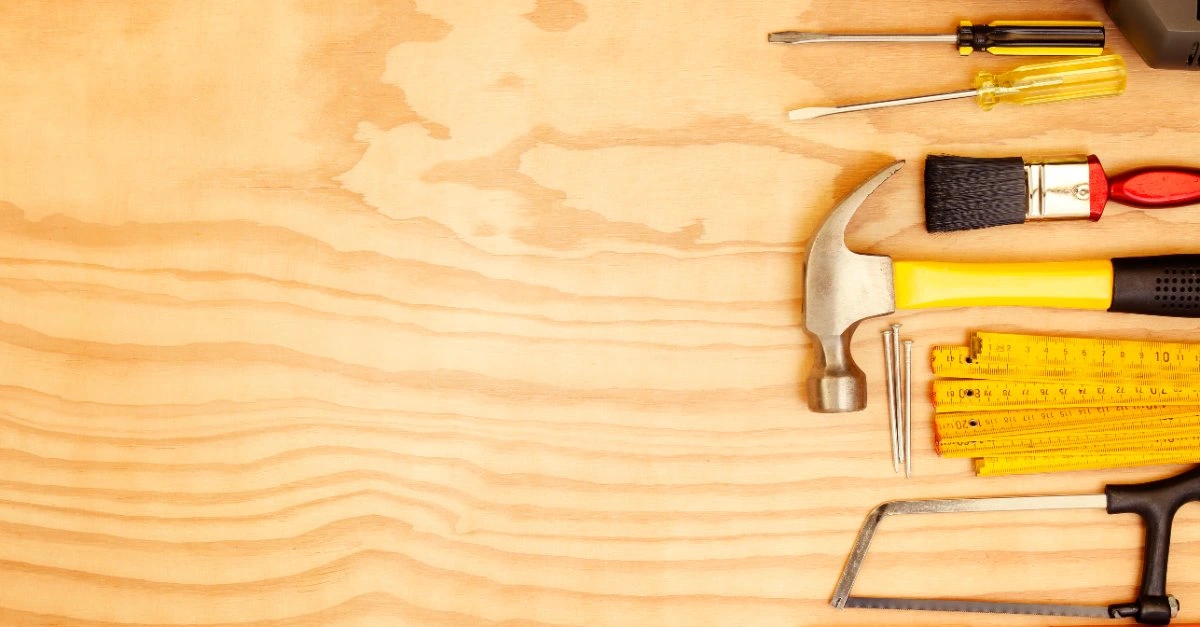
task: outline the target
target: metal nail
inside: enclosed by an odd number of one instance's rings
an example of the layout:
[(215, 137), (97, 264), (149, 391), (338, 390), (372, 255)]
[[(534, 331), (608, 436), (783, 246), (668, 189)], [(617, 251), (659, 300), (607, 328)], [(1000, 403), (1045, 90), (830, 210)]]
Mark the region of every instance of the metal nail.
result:
[(897, 474), (900, 469), (899, 447), (898, 432), (895, 412), (897, 407), (896, 400), (898, 391), (895, 385), (895, 372), (899, 366), (895, 362), (894, 340), (892, 331), (882, 331), (885, 353), (885, 363), (887, 380), (888, 409), (891, 440), (893, 469)]
[(902, 342), (900, 333), (901, 325), (897, 323), (890, 324), (893, 334), (893, 351), (895, 398), (895, 407), (894, 420), (896, 424), (897, 435), (898, 465), (902, 465), (905, 461), (904, 442), (904, 435), (901, 422), (903, 414), (902, 382), (902, 363), (901, 346)]
[(912, 421), (911, 410), (912, 388), (911, 374), (912, 368), (912, 354), (913, 340), (903, 340), (904, 358), (904, 379), (905, 383), (904, 392), (904, 450), (905, 472), (906, 478), (911, 478), (912, 474), (911, 445), (912, 435)]

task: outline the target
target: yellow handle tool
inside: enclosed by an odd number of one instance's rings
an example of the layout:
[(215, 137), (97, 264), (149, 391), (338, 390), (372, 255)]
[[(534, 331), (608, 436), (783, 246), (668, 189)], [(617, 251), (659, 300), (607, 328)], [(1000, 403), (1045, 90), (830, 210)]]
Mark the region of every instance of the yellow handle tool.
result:
[(893, 261), (894, 285), (897, 309), (989, 305), (1030, 306), (1135, 313), (1180, 317), (1200, 317), (1200, 255), (1169, 255), (1154, 257), (1124, 258), (1102, 261), (1015, 263), (970, 263)]
[(1099, 310), (1108, 310), (1112, 303), (1113, 281), (1113, 267), (1110, 261), (1092, 261), (1027, 263), (969, 263), (902, 261), (893, 262), (896, 309), (909, 309), (990, 305), (1031, 306)]
[(985, 71), (978, 74), (972, 89), (898, 99), (829, 107), (807, 107), (789, 111), (789, 120), (806, 120), (838, 113), (964, 98), (975, 98), (980, 107), (987, 111), (1000, 102), (1025, 105), (1122, 94), (1126, 86), (1126, 69), (1123, 59), (1118, 55), (1104, 55), (1020, 66), (1008, 72), (997, 74)]

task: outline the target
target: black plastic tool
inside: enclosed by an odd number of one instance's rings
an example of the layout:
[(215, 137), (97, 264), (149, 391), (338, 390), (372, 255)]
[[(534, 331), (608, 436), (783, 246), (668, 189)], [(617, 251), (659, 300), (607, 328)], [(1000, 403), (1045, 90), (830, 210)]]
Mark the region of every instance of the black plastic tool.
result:
[(1115, 23), (1150, 67), (1162, 69), (1182, 69), (1196, 71), (1200, 70), (1200, 3), (1195, 0), (1104, 0), (1105, 7)]
[(1200, 317), (1200, 255), (1167, 255), (1165, 256), (1118, 258), (1113, 259), (1113, 281), (1112, 300), (1108, 311), (1177, 317)]
[[(1145, 484), (1110, 485), (1099, 495), (1041, 496), (895, 501), (881, 504), (868, 515), (836, 587), (832, 603), (836, 607), (1047, 615), (1118, 619), (1131, 618), (1148, 625), (1166, 625), (1179, 613), (1179, 602), (1166, 592), (1167, 571), (1173, 521), (1176, 513), (1183, 505), (1200, 500), (1200, 466), (1178, 476)], [(1110, 514), (1135, 513), (1143, 519), (1146, 533), (1141, 586), (1138, 598), (1130, 603), (1101, 606), (933, 599), (913, 599), (851, 596), (850, 592), (876, 529), (884, 517), (901, 514), (1078, 509), (1103, 508)]]
[(994, 22), (987, 25), (974, 25), (964, 20), (957, 31), (957, 44), (961, 54), (969, 54), (968, 50), (1013, 55), (1042, 55), (1098, 54), (1105, 46), (1105, 30), (1102, 24), (1095, 22), (1006, 21)]
[(1200, 466), (1181, 475), (1152, 483), (1129, 485), (1110, 485), (1105, 488), (1108, 514), (1134, 513), (1143, 518), (1146, 530), (1141, 587), (1138, 599), (1133, 603), (1109, 606), (1112, 617), (1136, 618), (1140, 624), (1167, 625), (1178, 611), (1178, 602), (1166, 593), (1168, 562), (1174, 516), (1181, 507), (1189, 502), (1200, 501)]
[(1021, 21), (1009, 20), (995, 21), (985, 25), (976, 25), (963, 20), (954, 34), (845, 34), (798, 31), (785, 31), (769, 33), (768, 42), (792, 44), (823, 42), (869, 42), (950, 43), (956, 45), (960, 55), (968, 55), (975, 51), (987, 52), (999, 55), (1101, 55), (1105, 44), (1105, 29), (1102, 23), (1087, 21)]

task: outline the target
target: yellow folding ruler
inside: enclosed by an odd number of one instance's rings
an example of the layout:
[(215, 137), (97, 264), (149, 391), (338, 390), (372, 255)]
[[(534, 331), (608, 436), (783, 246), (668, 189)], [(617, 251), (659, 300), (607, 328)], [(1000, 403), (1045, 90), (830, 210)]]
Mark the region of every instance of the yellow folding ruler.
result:
[(996, 411), (943, 413), (935, 415), (935, 427), (939, 440), (954, 439), (977, 439), (1013, 432), (1049, 432), (1098, 426), (1133, 429), (1142, 426), (1154, 426), (1165, 420), (1178, 420), (1181, 426), (1200, 424), (1200, 405), (1186, 406), (1148, 406), (1071, 407), (1046, 409), (1017, 409)]
[(1128, 405), (1200, 405), (1200, 387), (1186, 387), (1135, 382), (1013, 381), (1001, 380), (939, 380), (934, 382), (934, 403), (937, 412), (978, 411), (1013, 408), (1041, 408)]
[(1141, 366), (1126, 367), (1113, 364), (1080, 363), (1076, 364), (1050, 364), (1028, 360), (1028, 353), (1006, 356), (998, 359), (986, 360), (974, 356), (969, 347), (949, 346), (938, 346), (932, 350), (932, 365), (934, 374), (939, 377), (973, 379), (1044, 380), (1097, 381), (1128, 381), (1149, 380), (1180, 383), (1200, 387), (1200, 371), (1191, 371), (1184, 368), (1181, 362), (1167, 362), (1158, 369)]
[(1016, 378), (1087, 380), (1195, 380), (1200, 387), (1200, 344), (1008, 334), (985, 332), (977, 332), (972, 336), (969, 347), (945, 346), (935, 347), (932, 352), (932, 363), (935, 376), (953, 378)]
[(1094, 338), (1082, 338), (977, 332), (972, 339), (971, 349), (974, 356), (982, 361), (1025, 360), (1077, 368), (1083, 365), (1121, 369), (1140, 368), (1175, 371), (1200, 372), (1200, 345), (1186, 343)]
[(1200, 449), (1128, 454), (1078, 454), (987, 457), (975, 460), (975, 469), (978, 476), (999, 476), (1067, 471), (1095, 470), (1169, 464), (1193, 464), (1200, 463)]
[(959, 457), (970, 458), (1007, 455), (1078, 452), (1118, 454), (1161, 451), (1183, 449), (1200, 450), (1200, 428), (1193, 429), (1193, 433), (1182, 432), (1173, 428), (1148, 428), (1136, 430), (1109, 430), (1081, 429), (1043, 433), (1015, 434), (980, 440), (942, 440), (938, 445), (938, 452), (945, 457)]
[(980, 332), (973, 335), (968, 346), (935, 346), (931, 356), (933, 371), (941, 379), (934, 382), (932, 393), (936, 416), (937, 450), (944, 457), (976, 457), (976, 470), (981, 476), (1200, 461), (1200, 344), (1133, 340), (1096, 339)]

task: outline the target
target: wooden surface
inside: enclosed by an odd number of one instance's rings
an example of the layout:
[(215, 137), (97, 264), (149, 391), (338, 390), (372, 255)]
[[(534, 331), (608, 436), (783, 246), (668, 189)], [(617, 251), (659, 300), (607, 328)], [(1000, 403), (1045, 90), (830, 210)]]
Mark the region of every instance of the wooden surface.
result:
[[(894, 157), (910, 163), (859, 211), (848, 238), (854, 248), (911, 259), (1071, 259), (1200, 250), (1200, 214), (1192, 208), (1141, 214), (1112, 206), (1103, 221), (930, 236), (921, 228), (920, 161), (929, 151), (994, 156), (1096, 152), (1113, 172), (1154, 163), (1200, 164), (1200, 74), (1148, 71), (1114, 28), (1108, 37), (1130, 63), (1129, 93), (1116, 99), (979, 112), (967, 101), (787, 123), (787, 108), (959, 89), (978, 70), (1020, 63), (936, 46), (769, 47), (766, 32), (787, 29), (945, 31), (959, 18), (1104, 17), (1099, 1), (868, 1), (320, 0), (7, 1), (0, 4), (0, 326), (0, 625), (895, 625), (1080, 625), (1078, 620), (831, 610), (826, 603), (863, 515), (878, 502), (896, 498), (1097, 491), (1105, 482), (1165, 477), (1177, 468), (981, 480), (960, 460), (938, 460), (931, 450), (928, 401), (918, 393), (914, 480), (895, 478), (888, 461), (878, 320), (863, 324), (854, 347), (873, 384), (869, 411), (826, 417), (807, 412), (800, 391), (811, 353), (800, 326), (799, 271), (806, 239), (839, 197)], [(1137, 582), (1141, 535), (1138, 521), (1097, 511), (890, 520), (867, 561), (859, 592), (1097, 603), (1129, 601)], [(1195, 339), (1195, 321), (1069, 312), (970, 309), (897, 314), (917, 346), (917, 392), (928, 386), (927, 349), (978, 328)], [(1169, 585), (1190, 620), (1200, 620), (1200, 506), (1180, 512)]]

